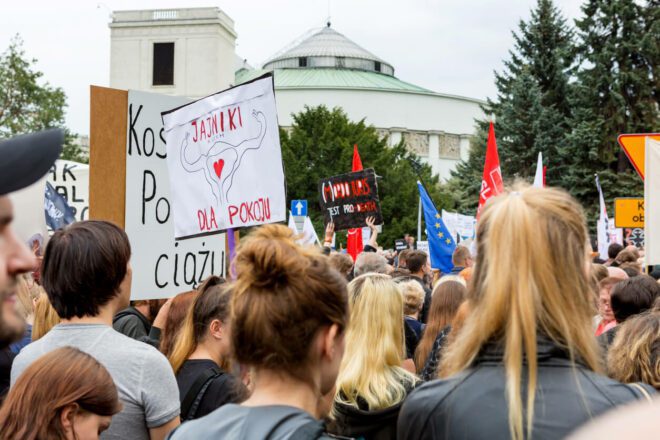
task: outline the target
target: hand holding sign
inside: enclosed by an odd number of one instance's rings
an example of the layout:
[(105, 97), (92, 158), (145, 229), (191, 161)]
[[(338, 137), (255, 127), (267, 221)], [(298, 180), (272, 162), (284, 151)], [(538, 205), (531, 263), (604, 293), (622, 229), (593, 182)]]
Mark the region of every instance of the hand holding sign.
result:
[(372, 168), (366, 170), (345, 174), (324, 179), (319, 183), (320, 201), (321, 209), (323, 210), (326, 223), (334, 222), (336, 230), (364, 227), (367, 217), (374, 217), (374, 225), (382, 223), (375, 172)]

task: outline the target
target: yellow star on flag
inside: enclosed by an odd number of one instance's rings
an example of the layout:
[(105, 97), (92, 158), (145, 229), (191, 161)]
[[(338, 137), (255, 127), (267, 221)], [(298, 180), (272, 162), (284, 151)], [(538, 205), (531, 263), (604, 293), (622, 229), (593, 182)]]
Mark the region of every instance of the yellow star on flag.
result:
[(451, 239), (447, 238), (446, 241), (447, 244), (450, 244), (451, 243)]
[(441, 223), (436, 223), (435, 226), (438, 230), (439, 229), (441, 225), (439, 224)]
[(444, 233), (443, 232), (439, 232), (438, 235), (439, 238), (443, 238), (444, 237)]
[(442, 218), (441, 217), (439, 213), (436, 213), (435, 217), (438, 219)]

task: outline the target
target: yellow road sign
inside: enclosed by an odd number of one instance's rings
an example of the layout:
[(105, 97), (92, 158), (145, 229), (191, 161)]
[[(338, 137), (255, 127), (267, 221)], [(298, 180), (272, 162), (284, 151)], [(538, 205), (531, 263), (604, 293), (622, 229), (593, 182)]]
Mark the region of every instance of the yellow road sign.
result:
[(615, 225), (616, 228), (644, 228), (644, 198), (615, 198), (614, 203)]
[(619, 135), (617, 140), (637, 172), (644, 181), (645, 169), (645, 138), (648, 137), (660, 141), (660, 133), (648, 133), (644, 134), (623, 134)]

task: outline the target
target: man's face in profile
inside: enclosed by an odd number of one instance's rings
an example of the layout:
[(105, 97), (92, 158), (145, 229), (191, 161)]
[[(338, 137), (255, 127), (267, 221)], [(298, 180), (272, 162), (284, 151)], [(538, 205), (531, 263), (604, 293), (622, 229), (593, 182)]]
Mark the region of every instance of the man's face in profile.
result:
[(12, 228), (13, 210), (9, 197), (0, 195), (0, 349), (24, 335), (25, 323), (22, 317), (18, 315), (15, 305), (16, 299), (16, 287), (19, 274), (35, 269), (36, 260), (27, 247), (16, 235)]

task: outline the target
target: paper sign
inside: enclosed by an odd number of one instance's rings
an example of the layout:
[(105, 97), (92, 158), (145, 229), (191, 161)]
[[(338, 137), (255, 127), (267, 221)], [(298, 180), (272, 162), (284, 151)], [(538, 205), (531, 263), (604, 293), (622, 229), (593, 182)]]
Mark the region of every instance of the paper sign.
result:
[(476, 234), (476, 220), (474, 216), (469, 216), (443, 210), (442, 211), (442, 220), (454, 239), (459, 238), (459, 242), (475, 238)]
[(660, 171), (660, 143), (656, 140), (647, 138), (645, 147), (646, 165), (645, 194), (646, 221), (644, 230), (645, 236), (645, 263), (648, 265), (655, 265), (660, 264)]
[(620, 228), (644, 228), (644, 198), (615, 198), (614, 203), (615, 227)]
[(273, 76), (268, 75), (191, 103), (163, 114), (167, 148), (175, 237), (179, 239), (211, 234), (230, 228), (244, 227), (286, 220), (285, 184), (273, 85)]
[(225, 234), (179, 242), (174, 241), (174, 225), (172, 221), (170, 187), (161, 112), (187, 102), (186, 98), (132, 91), (128, 93), (128, 114), (126, 156), (126, 185), (125, 228), (130, 240), (132, 251), (131, 263), (133, 270), (131, 299), (152, 299), (170, 297), (182, 292), (190, 290), (212, 274), (224, 276), (225, 256)]
[(66, 160), (57, 160), (53, 165), (47, 175), (48, 181), (52, 186), (56, 192), (64, 198), (69, 206), (73, 209), (76, 221), (79, 221), (88, 219), (89, 202), (89, 165)]
[(382, 220), (375, 174), (373, 169), (366, 170), (349, 173), (323, 179), (319, 182), (320, 205), (325, 217), (325, 223), (334, 222), (336, 230), (341, 230), (362, 227), (366, 224), (366, 218), (371, 216), (375, 217), (375, 224), (382, 224)]

